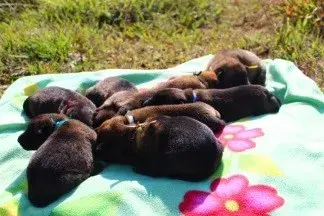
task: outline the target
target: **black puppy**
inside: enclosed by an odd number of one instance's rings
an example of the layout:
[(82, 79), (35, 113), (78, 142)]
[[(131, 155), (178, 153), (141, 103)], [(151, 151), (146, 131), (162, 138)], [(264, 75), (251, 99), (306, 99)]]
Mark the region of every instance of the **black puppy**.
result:
[(86, 90), (85, 96), (89, 99), (98, 107), (102, 105), (105, 101), (107, 99), (111, 96), (117, 92), (122, 91), (137, 91), (136, 87), (133, 84), (126, 80), (118, 77), (110, 77), (98, 82), (97, 84), (90, 88)]
[(78, 93), (70, 90), (59, 87), (47, 87), (40, 90), (33, 95), (27, 98), (23, 104), (23, 108), (27, 116), (31, 118), (41, 114), (50, 113), (62, 113), (74, 119), (80, 120), (82, 122), (92, 127), (92, 119), (96, 108), (94, 104), (89, 100), (85, 97)]
[(240, 85), (255, 84), (264, 86), (266, 78), (266, 72), (265, 68), (261, 64), (261, 60), (258, 56), (251, 52), (246, 50), (238, 49), (232, 50), (222, 50), (216, 53), (212, 59), (207, 66), (206, 70), (213, 71), (217, 74), (218, 79), (218, 83), (216, 88), (227, 88)]
[(172, 88), (162, 90), (158, 92), (151, 98), (144, 102), (145, 107), (146, 106), (169, 104), (177, 104), (199, 102), (207, 103), (217, 110), (218, 110), (223, 120), (228, 122), (237, 120), (252, 115), (256, 116), (268, 113), (274, 113), (278, 112), (281, 105), (280, 101), (264, 87), (259, 85), (247, 85), (245, 86), (239, 86), (226, 89), (195, 89), (197, 90), (188, 89), (184, 90)]
[(83, 123), (77, 120), (72, 120), (61, 114), (44, 114), (32, 119), (27, 129), (18, 139), (22, 147), (27, 150), (37, 150), (33, 155), (27, 167), (28, 195), (29, 200), (34, 206), (43, 207), (48, 205), (77, 186), (83, 181), (88, 178), (93, 170), (93, 148), (96, 148), (96, 140), (97, 136), (95, 132)]
[(98, 144), (97, 153), (99, 157), (108, 162), (117, 163), (124, 163), (131, 164), (138, 173), (155, 177), (161, 177), (166, 176), (179, 179), (191, 181), (199, 181), (208, 177), (213, 173), (220, 163), (223, 152), (223, 147), (215, 137), (214, 133), (204, 124), (189, 117), (179, 116), (181, 117), (173, 117), (161, 116), (149, 118), (145, 123), (132, 126), (128, 124), (124, 117), (119, 116), (106, 121), (97, 129), (99, 146)]

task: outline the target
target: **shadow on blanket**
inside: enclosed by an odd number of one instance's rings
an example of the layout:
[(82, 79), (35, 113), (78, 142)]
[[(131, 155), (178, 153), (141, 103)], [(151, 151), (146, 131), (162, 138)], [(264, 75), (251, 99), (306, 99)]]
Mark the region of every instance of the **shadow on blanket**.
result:
[(223, 160), (217, 170), (213, 174), (213, 175), (203, 181), (197, 182), (188, 182), (181, 180), (165, 178), (164, 177), (154, 178), (147, 176), (135, 173), (131, 167), (127, 165), (116, 165), (108, 166), (100, 175), (108, 180), (116, 180), (116, 182), (110, 185), (110, 190), (115, 190), (124, 183), (131, 182), (136, 182), (145, 189), (137, 192), (133, 191), (125, 191), (125, 193), (133, 193), (129, 195), (138, 196), (140, 199), (144, 190), (148, 197), (149, 196), (158, 197), (165, 206), (171, 206), (177, 204), (169, 197), (178, 197), (178, 192), (175, 190), (169, 190), (169, 187), (162, 188), (160, 183), (162, 182), (165, 183), (167, 179), (169, 184), (173, 185), (176, 184), (178, 188), (184, 187), (188, 187), (188, 184), (191, 184), (194, 189), (198, 185), (210, 185), (205, 183), (215, 179), (221, 177), (224, 169), (224, 165)]

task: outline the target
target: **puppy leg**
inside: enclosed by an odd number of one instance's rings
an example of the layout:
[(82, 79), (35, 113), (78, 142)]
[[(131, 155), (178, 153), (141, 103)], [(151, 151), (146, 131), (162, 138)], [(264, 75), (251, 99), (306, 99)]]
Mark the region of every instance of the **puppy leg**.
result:
[(281, 101), (274, 95), (268, 91), (266, 89), (265, 93), (267, 96), (265, 100), (266, 100), (265, 103), (265, 108), (266, 112), (272, 113), (276, 113), (278, 112), (281, 105)]
[(225, 121), (222, 121), (224, 120), (218, 118), (215, 116), (203, 116), (202, 119), (197, 119), (200, 121), (205, 124), (214, 132), (218, 132), (222, 130), (225, 126), (226, 125)]

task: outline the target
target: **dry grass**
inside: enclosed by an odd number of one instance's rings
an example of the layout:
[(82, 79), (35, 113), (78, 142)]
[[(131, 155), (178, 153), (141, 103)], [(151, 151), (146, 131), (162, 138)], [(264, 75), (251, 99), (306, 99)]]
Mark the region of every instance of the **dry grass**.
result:
[(286, 0), (284, 4), (277, 1), (263, 0), (238, 0), (234, 1), (224, 0), (215, 1), (209, 0), (146, 0), (142, 1), (138, 0), (82, 0), (78, 1), (66, 0), (10, 0), (0, 1), (0, 85), (4, 88), (19, 77), (33, 74), (54, 73), (61, 73), (112, 68), (168, 68), (193, 58), (212, 53), (220, 49), (238, 47), (251, 50), (264, 57), (282, 58), (294, 61), (302, 70), (324, 88), (324, 65), (323, 25), (323, 13), (320, 9), (319, 0), (307, 0), (308, 4), (303, 4), (304, 0)]

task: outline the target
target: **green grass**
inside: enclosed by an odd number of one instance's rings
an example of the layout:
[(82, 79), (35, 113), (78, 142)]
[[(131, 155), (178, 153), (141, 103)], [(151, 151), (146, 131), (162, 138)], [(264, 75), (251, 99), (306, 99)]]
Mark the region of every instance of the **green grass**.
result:
[(324, 54), (322, 17), (323, 11), (318, 10), (320, 0), (306, 0), (307, 4), (302, 0), (287, 0), (282, 4), (269, 4), (270, 0), (221, 0), (217, 1), (209, 0), (95, 0), (81, 0), (77, 1), (69, 0), (7, 0), (7, 4), (0, 3), (0, 85), (6, 86), (18, 78), (25, 75), (49, 73), (60, 73), (111, 68), (168, 68), (193, 58), (212, 53), (223, 48), (234, 48), (238, 47), (251, 50), (264, 57), (281, 58), (293, 61), (309, 76), (323, 87), (324, 73), (323, 68)]

